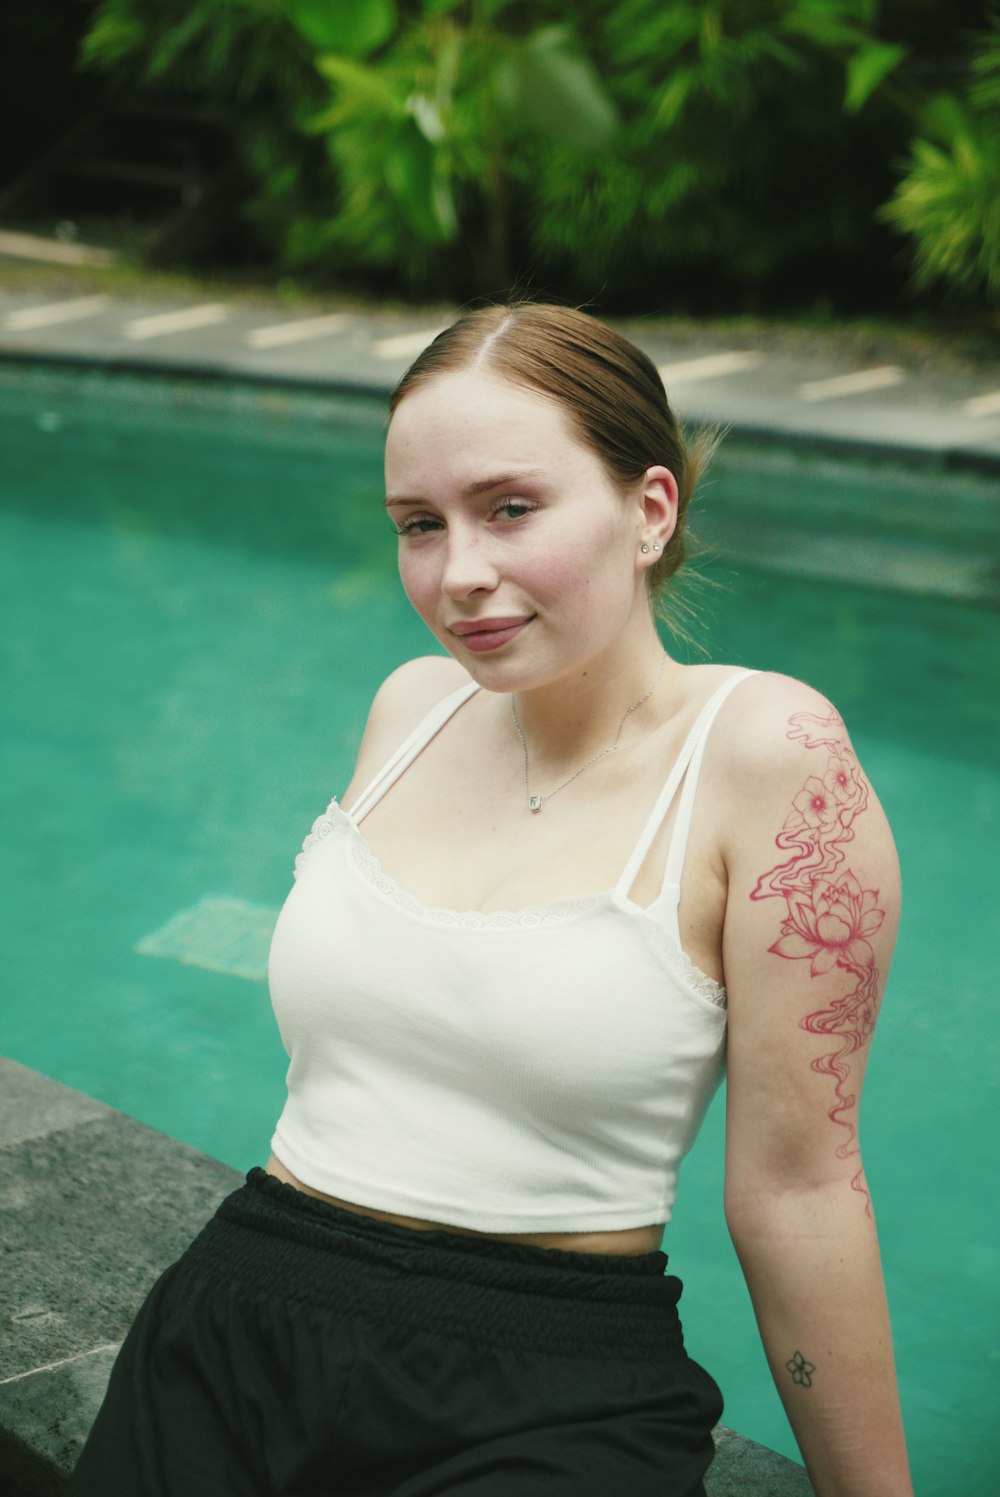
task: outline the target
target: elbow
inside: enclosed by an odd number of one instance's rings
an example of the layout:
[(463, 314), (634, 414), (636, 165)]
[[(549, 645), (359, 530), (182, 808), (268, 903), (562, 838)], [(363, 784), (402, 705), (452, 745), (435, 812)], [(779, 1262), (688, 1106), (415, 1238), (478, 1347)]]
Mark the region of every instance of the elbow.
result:
[(737, 1188), (727, 1183), (724, 1196), (724, 1212), (727, 1229), (738, 1254), (746, 1243), (758, 1235), (765, 1225), (774, 1205), (771, 1185), (762, 1182), (754, 1186), (742, 1185)]
[(757, 1176), (750, 1180), (726, 1180), (724, 1210), (727, 1228), (738, 1257), (751, 1250), (755, 1244), (778, 1238), (799, 1240), (826, 1237), (842, 1223), (845, 1214), (864, 1214), (855, 1180), (841, 1168), (817, 1168), (790, 1175), (777, 1172), (769, 1176)]

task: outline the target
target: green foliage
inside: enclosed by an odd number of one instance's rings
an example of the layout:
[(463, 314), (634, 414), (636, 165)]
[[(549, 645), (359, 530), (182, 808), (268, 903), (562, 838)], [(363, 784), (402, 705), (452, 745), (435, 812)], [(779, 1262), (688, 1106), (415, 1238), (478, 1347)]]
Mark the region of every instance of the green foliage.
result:
[(860, 46), (848, 60), (844, 107), (848, 112), (856, 113), (866, 104), (874, 92), (907, 56), (907, 49), (897, 44), (874, 42)]
[(394, 0), (338, 0), (334, 5), (328, 0), (287, 0), (286, 8), (291, 21), (312, 49), (319, 51), (341, 51), (353, 55), (364, 55), (386, 42), (397, 29), (397, 15)]
[[(322, 103), (325, 89), (313, 63), (313, 55), (284, 0), (100, 0), (81, 52), (83, 66), (103, 69), (126, 92), (142, 84), (189, 96), (230, 116), (251, 189), (243, 212), (257, 234), (282, 261), (289, 257), (290, 226), (325, 202), (332, 205), (338, 192), (333, 170), (321, 145), (305, 136), (304, 122)], [(327, 8), (318, 0), (313, 8)]]
[(602, 150), (613, 140), (619, 125), (616, 109), (569, 25), (555, 25), (541, 28), (509, 48), (496, 78), (497, 103), (509, 134), (527, 133), (562, 145), (579, 154)]
[(141, 0), (101, 0), (82, 49), (82, 63), (114, 72), (124, 86), (137, 81), (168, 83), (172, 88), (207, 94), (210, 98), (241, 102), (275, 94), (309, 76), (308, 60), (289, 25), (283, 0)]
[(323, 247), (351, 270), (373, 264), (400, 271), (410, 285), (432, 285), (436, 266), (451, 264), (437, 257), (479, 226), (479, 248), (467, 290), (480, 281), (500, 287), (513, 275), (513, 193), (530, 175), (533, 151), (543, 143), (560, 144), (580, 168), (586, 155), (606, 148), (619, 126), (615, 108), (570, 24), (543, 24), (525, 30), (504, 27), (506, 12), (520, 8), (497, 0), (479, 8), (437, 3), (426, 6), (424, 15), (401, 29), (391, 45), (367, 61), (328, 54), (316, 57), (317, 68), (333, 85), (329, 106), (310, 121), (309, 129), (323, 134), (341, 187), (336, 213), (312, 224), (297, 245), (310, 256)]
[(920, 132), (911, 147), (908, 171), (883, 212), (885, 218), (916, 240), (914, 279), (919, 288), (941, 281), (958, 293), (971, 294), (983, 288), (993, 300), (1000, 299), (1000, 17), (992, 17), (991, 30), (975, 38), (971, 72), (975, 81), (963, 101), (948, 93), (933, 97), (923, 115)]
[[(233, 111), (255, 191), (246, 211), (284, 264), (373, 277), (419, 290), (463, 296), (501, 289), (526, 272), (584, 297), (599, 289), (611, 300), (644, 285), (648, 299), (663, 300), (678, 275), (719, 273), (731, 285), (777, 285), (788, 268), (813, 255), (847, 264), (870, 253), (879, 209), (892, 190), (891, 163), (911, 151), (905, 177), (881, 217), (914, 238), (919, 285), (941, 278), (969, 290), (997, 290), (997, 118), (1000, 75), (996, 25), (977, 45), (966, 79), (953, 70), (964, 43), (942, 0), (496, 0), (99, 0), (83, 54), (89, 65), (198, 94)], [(929, 103), (923, 79), (946, 51), (952, 72)]]
[(614, 287), (629, 277), (670, 287), (671, 278), (695, 265), (703, 275), (711, 266), (749, 285), (775, 277), (783, 266), (818, 244), (850, 254), (861, 250), (873, 204), (864, 172), (848, 169), (866, 132), (852, 126), (842, 108), (846, 67), (869, 38), (861, 27), (865, 5), (772, 0), (671, 0), (621, 0), (605, 10), (595, 49), (615, 62), (611, 85), (626, 125), (612, 148), (587, 163), (582, 172), (550, 153), (541, 163), (532, 242), (537, 256), (558, 255), (578, 285), (600, 278)]

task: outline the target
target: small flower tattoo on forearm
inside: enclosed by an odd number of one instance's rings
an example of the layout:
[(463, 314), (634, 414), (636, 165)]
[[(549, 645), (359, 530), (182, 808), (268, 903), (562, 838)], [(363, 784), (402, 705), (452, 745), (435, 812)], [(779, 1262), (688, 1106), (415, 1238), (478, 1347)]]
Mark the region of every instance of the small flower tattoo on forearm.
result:
[(801, 1351), (796, 1350), (792, 1357), (785, 1364), (786, 1368), (791, 1375), (793, 1382), (808, 1389), (812, 1386), (812, 1375), (816, 1370), (815, 1365), (805, 1359)]

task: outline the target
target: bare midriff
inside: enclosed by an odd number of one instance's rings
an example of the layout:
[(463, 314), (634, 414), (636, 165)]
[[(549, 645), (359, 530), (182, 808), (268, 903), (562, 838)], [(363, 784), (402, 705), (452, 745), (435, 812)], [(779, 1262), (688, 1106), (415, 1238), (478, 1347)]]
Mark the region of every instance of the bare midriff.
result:
[(415, 1230), (437, 1230), (463, 1236), (575, 1252), (631, 1256), (651, 1253), (660, 1250), (663, 1226), (652, 1225), (616, 1231), (577, 1233), (490, 1233), (439, 1222), (409, 1217), (359, 1205), (311, 1188), (297, 1178), (272, 1154), (265, 1167), (267, 1173), (309, 1196), (364, 1217)]

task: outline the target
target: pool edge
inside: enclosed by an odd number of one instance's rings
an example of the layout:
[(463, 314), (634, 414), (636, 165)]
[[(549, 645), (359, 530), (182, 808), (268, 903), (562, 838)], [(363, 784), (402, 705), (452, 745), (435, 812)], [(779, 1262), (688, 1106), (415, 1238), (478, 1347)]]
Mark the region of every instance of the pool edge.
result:
[[(105, 351), (16, 348), (0, 343), (0, 363), (56, 369), (73, 368), (108, 374), (235, 384), (253, 388), (290, 389), (306, 393), (386, 400), (396, 384), (396, 378), (387, 374), (384, 380), (328, 377), (292, 370), (261, 370), (240, 362), (212, 359), (137, 355)], [(862, 460), (892, 463), (950, 473), (1000, 474), (1000, 450), (956, 444), (939, 445), (843, 434), (781, 422), (751, 422), (706, 416), (684, 421), (686, 425), (720, 426), (733, 438), (752, 444), (776, 444), (830, 456), (851, 456)]]

